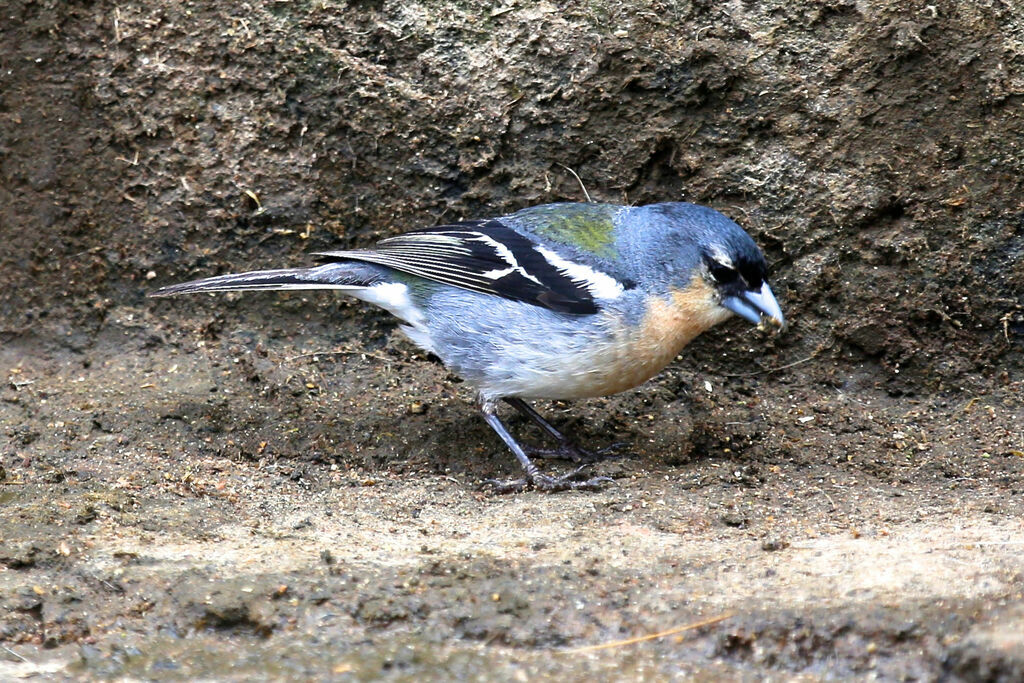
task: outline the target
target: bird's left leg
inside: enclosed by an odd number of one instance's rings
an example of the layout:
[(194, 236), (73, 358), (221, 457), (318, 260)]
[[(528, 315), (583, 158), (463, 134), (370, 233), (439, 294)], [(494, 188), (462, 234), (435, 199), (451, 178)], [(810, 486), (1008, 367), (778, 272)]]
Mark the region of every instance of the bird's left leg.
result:
[(578, 477), (582, 467), (560, 477), (555, 477), (541, 473), (518, 442), (508, 431), (497, 415), (495, 404), (491, 401), (480, 399), (480, 408), (485, 420), (514, 454), (522, 467), (525, 475), (522, 479), (507, 481), (499, 481), (493, 480), (489, 482), (500, 493), (521, 491), (528, 486), (544, 491), (579, 490), (598, 490), (603, 484), (613, 481), (607, 477), (598, 477), (582, 480)]
[(575, 463), (588, 463), (597, 462), (610, 457), (614, 457), (614, 452), (627, 444), (619, 442), (592, 452), (580, 446), (552, 425), (525, 401), (519, 398), (504, 398), (503, 400), (535, 423), (553, 439), (558, 443), (555, 449), (542, 449), (527, 447), (529, 454), (535, 457), (544, 458), (569, 460)]

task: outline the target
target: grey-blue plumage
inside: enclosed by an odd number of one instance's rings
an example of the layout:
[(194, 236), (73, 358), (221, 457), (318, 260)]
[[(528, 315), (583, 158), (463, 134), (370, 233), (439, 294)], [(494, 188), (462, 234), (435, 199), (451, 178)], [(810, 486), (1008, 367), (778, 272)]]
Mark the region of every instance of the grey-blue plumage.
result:
[(527, 398), (571, 399), (610, 394), (637, 386), (663, 368), (696, 335), (736, 313), (756, 323), (767, 319), (784, 326), (783, 316), (765, 279), (766, 262), (751, 238), (739, 226), (713, 209), (680, 202), (638, 207), (597, 204), (557, 204), (532, 207), (504, 217), (417, 230), (380, 241), (374, 248), (318, 254), (326, 263), (314, 267), (251, 272), (203, 279), (157, 290), (156, 296), (208, 291), (295, 289), (334, 289), (384, 308), (397, 317), (408, 337), (477, 389), (485, 418), (517, 456), (527, 473), (525, 482), (549, 489), (588, 487), (600, 482), (542, 476), (497, 418), (494, 404), (503, 398), (541, 424), (570, 455), (583, 453), (521, 401)]

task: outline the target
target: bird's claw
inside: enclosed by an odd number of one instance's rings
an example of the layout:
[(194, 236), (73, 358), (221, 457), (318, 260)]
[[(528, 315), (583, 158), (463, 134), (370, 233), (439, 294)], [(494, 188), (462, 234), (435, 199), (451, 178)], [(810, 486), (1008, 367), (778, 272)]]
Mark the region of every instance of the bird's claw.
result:
[(516, 493), (524, 491), (529, 487), (541, 492), (553, 492), (569, 490), (579, 490), (598, 491), (606, 484), (614, 482), (610, 477), (602, 476), (593, 477), (588, 479), (581, 479), (581, 472), (586, 466), (582, 466), (569, 473), (558, 477), (538, 473), (514, 480), (501, 480), (491, 479), (484, 482), (493, 488), (494, 492), (500, 494)]
[(568, 460), (578, 464), (589, 464), (602, 461), (611, 458), (620, 457), (624, 454), (614, 452), (629, 445), (627, 442), (618, 442), (593, 451), (583, 448), (570, 441), (560, 443), (558, 447), (550, 449), (523, 447), (528, 455), (535, 458)]

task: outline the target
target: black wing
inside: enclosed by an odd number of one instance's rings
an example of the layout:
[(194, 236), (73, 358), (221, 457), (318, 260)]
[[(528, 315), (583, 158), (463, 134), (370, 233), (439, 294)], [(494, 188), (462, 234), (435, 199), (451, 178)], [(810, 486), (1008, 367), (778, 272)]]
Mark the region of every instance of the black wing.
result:
[(378, 264), (430, 280), (474, 291), (525, 302), (559, 312), (578, 314), (595, 314), (598, 309), (594, 294), (595, 277), (606, 290), (619, 284), (610, 277), (587, 266), (552, 256), (536, 243), (498, 220), (490, 219), (416, 230), (380, 241), (374, 249), (318, 253), (328, 261), (354, 260)]

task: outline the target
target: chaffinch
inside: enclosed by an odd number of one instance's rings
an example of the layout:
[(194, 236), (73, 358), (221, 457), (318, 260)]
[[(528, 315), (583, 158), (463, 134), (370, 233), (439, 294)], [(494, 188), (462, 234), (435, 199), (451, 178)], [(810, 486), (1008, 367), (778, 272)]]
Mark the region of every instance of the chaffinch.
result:
[[(163, 287), (152, 296), (216, 291), (334, 289), (383, 308), (402, 321), (401, 331), (476, 389), (483, 418), (514, 453), (524, 471), (523, 479), (493, 483), (500, 491), (519, 490), (529, 485), (541, 490), (594, 489), (609, 481), (606, 477), (582, 478), (579, 468), (561, 477), (541, 473), (529, 456), (564, 457), (580, 463), (598, 456), (576, 445), (528, 405), (524, 399), (576, 399), (613, 394), (638, 386), (661, 370), (697, 335), (735, 314), (755, 324), (785, 328), (784, 316), (766, 279), (765, 256), (741, 227), (713, 209), (687, 203), (663, 203), (637, 207), (590, 203), (560, 203), (527, 208), (507, 216), (421, 229), (381, 240), (374, 248), (319, 253), (322, 265), (224, 275)], [(495, 410), (502, 400), (538, 424), (556, 443), (554, 450), (526, 447), (510, 434)]]

